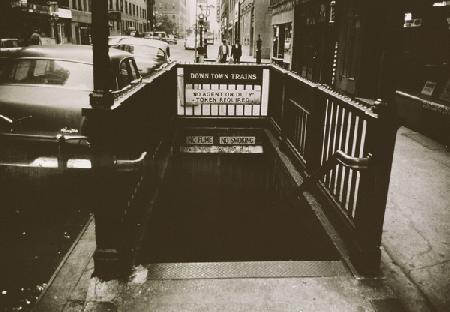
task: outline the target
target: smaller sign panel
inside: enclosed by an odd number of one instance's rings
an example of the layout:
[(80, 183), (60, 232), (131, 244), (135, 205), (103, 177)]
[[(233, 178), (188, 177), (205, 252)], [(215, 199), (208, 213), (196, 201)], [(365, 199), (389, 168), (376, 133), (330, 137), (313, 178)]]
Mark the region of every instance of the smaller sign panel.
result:
[(435, 89), (437, 85), (437, 83), (432, 81), (426, 81), (426, 82), (421, 92), (421, 94), (429, 96), (432, 96)]
[(264, 152), (262, 145), (248, 146), (232, 145), (234, 146), (180, 146), (180, 153), (184, 153), (213, 154), (217, 154), (221, 153), (226, 154), (263, 154)]
[(252, 136), (221, 136), (219, 139), (219, 144), (224, 145), (255, 145), (256, 143), (256, 137)]
[(109, 20), (112, 21), (120, 21), (121, 19), (121, 12), (119, 11), (110, 11), (108, 12)]
[(213, 136), (187, 136), (186, 139), (186, 144), (191, 145), (212, 145), (213, 143)]
[(214, 104), (244, 104), (248, 105), (253, 104), (260, 104), (261, 100), (261, 90), (205, 90), (186, 88), (186, 105)]

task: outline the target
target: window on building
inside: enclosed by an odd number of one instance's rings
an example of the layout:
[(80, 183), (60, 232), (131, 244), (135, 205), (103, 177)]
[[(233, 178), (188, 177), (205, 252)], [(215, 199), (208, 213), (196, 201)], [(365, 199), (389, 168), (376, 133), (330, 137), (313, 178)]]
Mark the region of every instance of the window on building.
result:
[(108, 6), (109, 10), (112, 10), (113, 6), (113, 1), (111, 0), (109, 0), (109, 5)]
[(82, 1), (80, 0), (78, 0), (78, 10), (83, 10), (82, 5)]
[(83, 0), (83, 5), (84, 11), (88, 11), (88, 9), (87, 0)]
[(72, 0), (72, 9), (73, 9), (77, 10), (78, 8), (77, 4), (77, 0)]
[(343, 53), (344, 57), (343, 62), (343, 74), (347, 77), (355, 77), (357, 73), (358, 68), (357, 67), (360, 62), (360, 55), (358, 51), (360, 44), (360, 37), (361, 31), (360, 29), (361, 23), (359, 15), (354, 11), (350, 11), (346, 17), (345, 26), (345, 44), (343, 47)]
[(300, 9), (302, 13), (299, 20), (300, 25), (299, 29), (300, 33), (299, 39), (300, 43), (298, 51), (299, 57), (296, 64), (293, 65), (301, 74), (303, 76), (309, 79), (313, 79), (313, 72), (315, 64), (315, 60), (317, 59), (319, 51), (319, 38), (322, 36), (319, 32), (321, 28), (320, 20), (318, 3), (308, 3), (303, 5)]

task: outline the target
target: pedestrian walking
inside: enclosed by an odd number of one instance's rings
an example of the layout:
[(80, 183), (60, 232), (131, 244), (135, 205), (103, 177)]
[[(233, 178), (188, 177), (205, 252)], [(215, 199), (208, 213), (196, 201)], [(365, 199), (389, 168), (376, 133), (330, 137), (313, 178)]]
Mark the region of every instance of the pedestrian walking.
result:
[(36, 28), (35, 28), (29, 39), (29, 44), (32, 45), (41, 45), (42, 43), (39, 33), (39, 30)]
[(240, 63), (240, 59), (242, 54), (242, 49), (241, 45), (239, 41), (236, 41), (234, 45), (232, 46), (231, 51), (231, 55), (233, 58), (234, 63)]
[(229, 49), (226, 40), (224, 40), (226, 39), (222, 40), (222, 45), (219, 46), (218, 55), (218, 61), (221, 63), (225, 63), (227, 62), (227, 58), (229, 53)]

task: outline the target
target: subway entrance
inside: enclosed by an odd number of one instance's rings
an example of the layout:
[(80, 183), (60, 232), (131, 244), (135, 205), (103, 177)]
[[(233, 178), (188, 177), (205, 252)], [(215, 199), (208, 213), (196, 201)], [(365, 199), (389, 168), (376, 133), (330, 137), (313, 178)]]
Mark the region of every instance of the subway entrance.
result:
[[(339, 260), (339, 256), (334, 246), (310, 208), (298, 201), (296, 196), (283, 193), (283, 183), (276, 155), (272, 153), (267, 143), (255, 136), (244, 134), (238, 135), (216, 135), (212, 140), (212, 136), (186, 135), (177, 141), (183, 142), (175, 147), (176, 152), (171, 161), (156, 204), (151, 215), (139, 254), (138, 261), (142, 264), (157, 263), (202, 262), (266, 261), (330, 261)], [(254, 145), (205, 145), (208, 140), (224, 143), (257, 143)]]

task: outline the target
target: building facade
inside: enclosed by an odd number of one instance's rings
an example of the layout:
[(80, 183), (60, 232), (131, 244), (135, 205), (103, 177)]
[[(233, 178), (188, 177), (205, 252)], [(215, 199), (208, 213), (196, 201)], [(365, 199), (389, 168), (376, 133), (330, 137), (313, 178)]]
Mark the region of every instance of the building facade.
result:
[(293, 57), (293, 49), (295, 16), (294, 12), (295, 2), (294, 0), (270, 0), (269, 6), (270, 5), (272, 16), (271, 20), (272, 32), (272, 46), (271, 57), (272, 61), (287, 69), (291, 69)]
[[(110, 35), (141, 34), (149, 29), (150, 27), (148, 20), (148, 7), (147, 0), (108, 0), (109, 20)], [(72, 43), (77, 44), (90, 44), (91, 42), (92, 5), (92, 0), (68, 0), (68, 6), (72, 12)]]
[(238, 10), (239, 14), (239, 29), (238, 33), (240, 33), (239, 39), (242, 45), (243, 55), (255, 56), (258, 37), (261, 39), (261, 54), (262, 58), (270, 58), (271, 42), (271, 11), (269, 8), (269, 0), (241, 0)]
[(71, 42), (74, 44), (84, 44), (86, 45), (91, 44), (92, 40), (91, 35), (92, 13), (92, 0), (70, 0), (65, 3), (72, 12), (71, 31)]
[(136, 34), (138, 35), (150, 30), (149, 14), (148, 13), (150, 0), (108, 0), (109, 18), (110, 34), (115, 35)]
[(46, 44), (60, 44), (70, 42), (70, 35), (71, 11), (64, 7), (65, 1), (20, 0), (1, 1), (0, 12), (0, 36), (4, 37), (19, 38), (23, 44), (27, 44), (28, 39), (32, 33), (37, 31), (41, 37), (41, 41)]
[[(157, 30), (172, 31), (173, 34), (179, 37), (184, 37), (186, 29), (186, 0), (154, 0), (154, 29)], [(173, 30), (172, 28), (170, 24), (173, 24)]]

